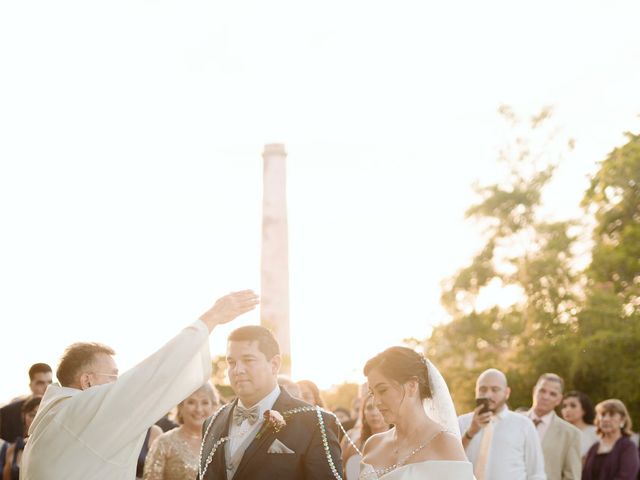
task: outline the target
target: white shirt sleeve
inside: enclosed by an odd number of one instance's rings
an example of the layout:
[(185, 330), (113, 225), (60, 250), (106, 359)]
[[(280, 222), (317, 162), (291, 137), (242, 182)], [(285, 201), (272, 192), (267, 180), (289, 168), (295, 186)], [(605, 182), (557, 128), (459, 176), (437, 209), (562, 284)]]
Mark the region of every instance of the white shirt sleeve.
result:
[(133, 442), (169, 410), (200, 387), (209, 379), (211, 371), (211, 359), (209, 349), (209, 332), (204, 323), (199, 320), (183, 330), (159, 350), (125, 373), (114, 383), (91, 388), (69, 399), (64, 412), (64, 418), (57, 419), (65, 429), (101, 457), (107, 459), (122, 453), (119, 449)]
[(470, 425), (472, 417), (472, 415), (470, 418), (469, 414), (465, 414), (458, 417), (458, 421), (460, 432), (460, 436), (462, 437), (468, 429)]

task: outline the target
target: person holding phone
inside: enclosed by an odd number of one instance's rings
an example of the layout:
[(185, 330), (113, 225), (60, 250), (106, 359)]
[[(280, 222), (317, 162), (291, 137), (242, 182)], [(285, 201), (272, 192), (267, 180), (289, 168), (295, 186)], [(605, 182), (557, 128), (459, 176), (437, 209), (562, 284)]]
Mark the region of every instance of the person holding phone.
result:
[(546, 480), (541, 443), (534, 426), (527, 417), (511, 411), (507, 405), (510, 393), (505, 373), (496, 369), (488, 369), (479, 376), (476, 382), (476, 407), (473, 411), (460, 416), (458, 420), (463, 443), (467, 456), (474, 466), (474, 473), (477, 480)]

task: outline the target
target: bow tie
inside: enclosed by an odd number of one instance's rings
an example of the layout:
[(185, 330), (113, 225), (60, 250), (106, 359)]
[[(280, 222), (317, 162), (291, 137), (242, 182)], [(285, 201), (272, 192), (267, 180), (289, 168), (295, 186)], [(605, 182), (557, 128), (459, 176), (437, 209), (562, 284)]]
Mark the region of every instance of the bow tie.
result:
[(233, 419), (234, 423), (239, 426), (245, 419), (248, 420), (250, 425), (252, 425), (256, 423), (259, 417), (259, 406), (257, 404), (250, 408), (246, 408), (236, 404), (233, 414)]

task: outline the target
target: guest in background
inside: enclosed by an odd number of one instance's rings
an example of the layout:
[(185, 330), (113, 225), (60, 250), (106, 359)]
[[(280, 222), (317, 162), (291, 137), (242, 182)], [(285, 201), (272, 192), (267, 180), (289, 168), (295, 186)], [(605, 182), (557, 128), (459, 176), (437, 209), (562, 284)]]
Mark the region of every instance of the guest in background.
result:
[[(369, 396), (367, 383), (365, 382), (359, 389), (351, 403), (351, 411), (340, 407), (336, 408), (334, 412), (340, 421), (346, 432), (358, 433), (361, 426), (359, 422), (359, 414), (363, 399), (365, 399)], [(361, 389), (364, 385), (364, 390)], [(342, 431), (340, 433), (342, 436)]]
[(595, 409), (591, 400), (586, 394), (578, 391), (572, 391), (565, 394), (562, 404), (561, 412), (563, 419), (572, 424), (581, 431), (581, 458), (584, 459), (590, 447), (599, 440), (596, 430), (596, 428), (593, 424), (595, 417)]
[(352, 419), (350, 415), (350, 413), (346, 408), (342, 407), (336, 407), (333, 411), (334, 414), (343, 425), (347, 422), (352, 421)]
[(318, 406), (324, 409), (325, 407), (324, 402), (321, 396), (320, 391), (316, 384), (309, 380), (302, 380), (297, 382), (296, 382), (298, 386), (301, 393), (302, 399), (306, 402), (314, 406)]
[(460, 416), (458, 421), (464, 447), (468, 458), (474, 466), (476, 480), (546, 480), (541, 443), (533, 424), (523, 415), (510, 411), (507, 404), (511, 392), (505, 373), (496, 369), (487, 369), (476, 379), (475, 396), (481, 403), (473, 411)]
[(610, 399), (599, 403), (596, 407), (596, 424), (599, 441), (590, 448), (586, 456), (582, 480), (635, 480), (640, 468), (640, 462), (636, 446), (630, 439), (632, 423), (626, 407), (623, 402), (617, 399)]
[(177, 405), (177, 413), (178, 427), (163, 434), (152, 444), (144, 468), (143, 480), (191, 480), (197, 478), (199, 456), (202, 434), (202, 426), (206, 418), (212, 415), (220, 405), (219, 397), (211, 384), (207, 383)]
[(556, 415), (555, 408), (559, 406), (562, 401), (564, 388), (564, 381), (559, 375), (552, 373), (545, 373), (539, 377), (533, 390), (533, 406), (526, 415), (533, 421), (541, 441), (544, 458), (546, 475), (548, 480), (576, 480), (581, 478), (582, 464), (580, 452), (581, 438), (581, 431)]
[(142, 448), (139, 454), (136, 469), (136, 479), (138, 480), (142, 479), (146, 460), (150, 447), (153, 443), (163, 432), (161, 428), (156, 425), (152, 425), (147, 431), (143, 444)]
[(22, 454), (28, 439), (28, 435), (29, 429), (38, 410), (42, 397), (38, 395), (29, 397), (23, 401), (21, 413), (22, 423), (22, 429), (25, 433), (24, 437), (20, 436), (16, 438), (14, 442), (9, 445), (6, 451), (2, 473), (3, 473), (2, 480), (18, 480), (22, 461)]
[(0, 439), (0, 480), (2, 477), (2, 472), (3, 472), (6, 453), (7, 450), (9, 445), (6, 441)]
[(297, 399), (302, 400), (302, 393), (298, 385), (289, 378), (283, 375), (279, 375), (277, 379), (278, 385), (283, 388), (293, 397)]
[[(358, 423), (362, 426), (357, 432), (357, 436), (350, 437), (357, 449), (361, 452), (367, 439), (372, 435), (383, 432), (389, 429), (390, 425), (384, 421), (382, 415), (374, 404), (373, 397), (367, 397), (365, 402), (361, 406)], [(347, 438), (343, 438), (341, 443), (342, 453), (342, 461), (344, 468), (344, 473), (346, 480), (357, 480), (359, 475), (361, 456)]]
[(173, 429), (178, 427), (178, 424), (175, 422), (170, 418), (169, 419), (171, 412), (170, 412), (166, 414), (160, 419), (155, 424), (161, 428), (163, 432), (166, 432)]
[[(27, 433), (23, 431), (22, 407), (28, 396), (14, 398), (12, 402), (0, 409), (0, 438), (10, 443), (15, 441), (17, 437), (25, 437)], [(47, 363), (36, 363), (31, 366), (28, 372), (29, 376), (29, 388), (31, 392), (31, 396), (43, 396), (47, 388), (52, 382), (52, 369)]]
[(357, 422), (363, 401), (363, 400), (367, 398), (369, 394), (368, 391), (368, 387), (365, 383), (366, 388), (363, 392), (359, 390), (357, 396), (353, 400), (351, 405), (351, 409), (350, 418)]

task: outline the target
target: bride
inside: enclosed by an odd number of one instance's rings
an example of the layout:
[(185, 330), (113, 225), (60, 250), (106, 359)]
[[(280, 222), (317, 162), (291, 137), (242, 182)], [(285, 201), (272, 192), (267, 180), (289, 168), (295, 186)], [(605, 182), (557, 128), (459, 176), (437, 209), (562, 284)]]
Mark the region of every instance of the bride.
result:
[(368, 380), (369, 392), (386, 422), (395, 425), (390, 430), (371, 436), (364, 446), (359, 480), (408, 480), (413, 479), (436, 480), (470, 480), (474, 479), (472, 465), (467, 459), (461, 443), (456, 413), (446, 383), (436, 368), (421, 355), (406, 347), (391, 347), (369, 360), (364, 367), (364, 373)]

